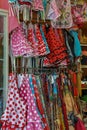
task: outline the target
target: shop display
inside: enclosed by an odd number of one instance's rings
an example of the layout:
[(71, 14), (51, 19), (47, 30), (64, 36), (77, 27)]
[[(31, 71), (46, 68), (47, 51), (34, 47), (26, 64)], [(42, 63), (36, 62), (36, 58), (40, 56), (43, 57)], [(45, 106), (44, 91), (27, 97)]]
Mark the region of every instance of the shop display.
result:
[[(2, 57), (0, 61), (1, 72), (3, 73), (6, 69), (5, 65), (8, 58), (7, 59), (8, 53), (2, 52), (3, 48), (6, 49), (6, 52), (9, 52), (9, 76), (6, 70), (6, 76), (4, 79), (1, 73), (0, 80), (0, 85), (4, 85), (4, 89), (5, 90), (1, 89), (0, 96), (0, 122), (2, 130), (86, 130), (87, 110), (87, 98), (86, 94), (82, 91), (87, 85), (87, 78), (86, 71), (84, 75), (83, 74), (82, 65), (86, 65), (87, 55), (86, 48), (82, 47), (83, 36), (81, 30), (84, 23), (87, 19), (86, 13), (87, 7), (87, 2), (81, 2), (69, 0), (21, 0), (8, 0), (9, 4), (9, 9), (8, 13), (9, 19), (8, 23), (9, 43), (9, 48), (7, 47), (2, 46), (3, 41), (5, 44), (4, 36), (4, 32), (5, 28), (1, 29), (1, 22), (4, 26), (5, 21), (2, 21), (2, 14), (0, 17), (0, 42), (1, 46), (0, 53)], [(4, 81), (6, 79), (6, 83), (2, 83), (1, 79)], [(3, 19), (7, 18), (7, 14)], [(7, 102), (5, 101), (7, 96)], [(2, 97), (6, 96), (5, 99)], [(85, 37), (86, 40), (86, 34)]]

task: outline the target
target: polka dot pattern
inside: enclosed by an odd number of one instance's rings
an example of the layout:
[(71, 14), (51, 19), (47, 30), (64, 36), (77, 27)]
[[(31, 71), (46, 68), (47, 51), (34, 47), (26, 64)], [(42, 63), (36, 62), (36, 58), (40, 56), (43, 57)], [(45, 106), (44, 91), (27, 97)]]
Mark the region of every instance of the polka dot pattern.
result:
[(43, 29), (43, 27), (44, 26), (40, 25), (40, 30), (44, 43), (46, 47), (47, 54), (51, 53), (50, 52), (46, 39)]
[(42, 126), (41, 125), (41, 121), (40, 116), (39, 116), (37, 111), (35, 102), (34, 101), (34, 95), (33, 95), (30, 87), (29, 82), (28, 76), (25, 76), (23, 80), (23, 82), (20, 88), (20, 95), (25, 102), (26, 103), (27, 111), (27, 130), (43, 130)]
[(39, 56), (38, 48), (38, 44), (36, 40), (35, 41), (34, 29), (32, 24), (30, 22), (28, 32), (28, 41), (30, 42), (34, 52), (34, 56)]
[(42, 35), (40, 31), (40, 27), (39, 29), (38, 25), (33, 26), (32, 24), (29, 25), (28, 34), (28, 41), (31, 42), (31, 46), (32, 46), (34, 52), (34, 56), (40, 56), (48, 54), (48, 51), (46, 49), (46, 45), (43, 39)]
[(36, 40), (38, 41), (38, 45), (39, 55), (42, 56), (40, 55), (45, 55), (49, 53), (46, 51), (46, 47), (44, 42), (39, 28), (38, 25), (35, 25), (35, 32)]
[[(24, 128), (25, 125), (26, 127), (26, 105), (22, 99), (20, 98), (19, 93), (17, 86), (16, 78), (14, 74), (10, 74), (9, 79), (8, 95), (6, 110), (5, 111), (1, 118), (2, 121), (5, 122), (6, 125), (12, 127), (12, 126), (18, 128), (22, 128), (20, 129)], [(10, 130), (9, 128), (8, 130)]]
[[(35, 95), (36, 99), (36, 103), (39, 111), (42, 117), (43, 118), (41, 118), (43, 123), (44, 129), (45, 130), (50, 130), (50, 129), (47, 122), (44, 111), (42, 103), (40, 97), (38, 88), (36, 80), (36, 78), (32, 73), (32, 80), (34, 87)], [(36, 113), (36, 111), (33, 112)]]
[(63, 34), (61, 30), (59, 31), (60, 30), (55, 30), (51, 27), (50, 27), (46, 35), (47, 42), (50, 50), (50, 54), (47, 55), (47, 57), (49, 60), (49, 61), (51, 64), (56, 62), (60, 63), (62, 61), (66, 58), (68, 58), (68, 56), (66, 50), (67, 49), (65, 45), (63, 37), (60, 35), (64, 35)]
[(20, 27), (22, 26), (18, 27), (13, 31), (13, 32), (11, 36), (11, 48), (13, 56), (22, 56), (28, 54), (28, 55), (32, 55), (33, 51), (31, 46), (28, 42), (22, 28)]

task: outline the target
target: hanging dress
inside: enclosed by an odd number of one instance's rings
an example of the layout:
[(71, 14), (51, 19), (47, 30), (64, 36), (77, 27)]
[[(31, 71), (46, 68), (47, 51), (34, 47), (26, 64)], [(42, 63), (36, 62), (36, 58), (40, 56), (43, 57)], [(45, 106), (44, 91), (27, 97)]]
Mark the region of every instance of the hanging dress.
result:
[(31, 56), (33, 52), (31, 45), (29, 44), (27, 40), (25, 34), (24, 36), (23, 28), (22, 30), (21, 26), (17, 28), (16, 28), (11, 35), (11, 49), (13, 56), (18, 57), (19, 56), (23, 56), (27, 54)]
[(38, 43), (35, 39), (34, 28), (32, 24), (32, 23), (29, 24), (28, 33), (28, 41), (30, 42), (33, 49), (33, 50), (34, 55), (32, 56), (39, 56), (38, 47)]
[(23, 81), (20, 88), (20, 95), (26, 103), (27, 109), (27, 126), (26, 130), (43, 130), (41, 123), (41, 120), (36, 108), (36, 105), (34, 101), (34, 97), (30, 88), (28, 76), (26, 74), (23, 79)]
[(56, 0), (52, 0), (50, 3), (50, 5), (49, 10), (47, 15), (47, 19), (54, 20), (54, 21), (61, 15), (61, 11), (58, 9), (57, 5)]
[(43, 126), (43, 130), (50, 130), (49, 126), (48, 125), (46, 117), (44, 111), (42, 103), (40, 97), (38, 87), (36, 81), (36, 79), (34, 75), (32, 75), (32, 80), (34, 87), (35, 95), (36, 99), (36, 103), (39, 111), (42, 117)]
[(8, 26), (8, 32), (10, 33), (18, 27), (19, 27), (19, 23), (17, 18), (15, 14), (15, 12), (12, 5), (10, 4), (17, 1), (13, 0), (11, 0), (11, 3), (8, 4), (9, 6), (8, 19), (9, 19)]
[(50, 52), (46, 39), (43, 29), (42, 25), (40, 25), (40, 30), (44, 43), (46, 47), (47, 54), (51, 53)]
[(5, 111), (1, 118), (2, 124), (2, 130), (27, 130), (25, 129), (26, 127), (26, 105), (22, 99), (21, 98), (19, 94), (19, 92), (17, 86), (17, 81), (15, 75), (16, 74), (10, 74), (9, 76), (9, 80), (8, 93), (8, 97)]
[(48, 60), (49, 58), (50, 63), (53, 63), (57, 61), (57, 62), (61, 62), (62, 61), (68, 56), (66, 52), (66, 48), (63, 42), (61, 42), (60, 37), (59, 39), (57, 35), (59, 34), (56, 32), (55, 31), (51, 26), (48, 30), (47, 28), (47, 31), (46, 36), (48, 45), (50, 50), (50, 54), (47, 55)]
[(35, 32), (36, 40), (38, 43), (38, 45), (39, 55), (42, 56), (47, 54), (46, 47), (44, 42), (39, 28), (38, 25), (35, 25)]
[[(73, 23), (71, 11), (71, 4), (70, 0), (56, 0), (56, 4), (59, 11), (60, 11), (60, 16), (55, 20), (54, 18), (51, 23), (54, 28), (70, 28), (71, 27)], [(55, 9), (54, 10), (55, 12)]]

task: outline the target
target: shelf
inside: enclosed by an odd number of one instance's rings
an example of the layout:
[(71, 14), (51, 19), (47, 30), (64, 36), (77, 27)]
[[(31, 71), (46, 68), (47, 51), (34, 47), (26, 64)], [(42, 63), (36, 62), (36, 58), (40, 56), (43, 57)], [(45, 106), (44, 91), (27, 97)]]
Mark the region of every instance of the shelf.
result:
[(83, 69), (86, 68), (87, 70), (87, 65), (81, 65), (82, 70)]
[(87, 87), (83, 87), (85, 88), (80, 88), (83, 90), (87, 90)]
[(83, 44), (80, 45), (82, 46), (87, 46), (87, 43), (83, 43)]

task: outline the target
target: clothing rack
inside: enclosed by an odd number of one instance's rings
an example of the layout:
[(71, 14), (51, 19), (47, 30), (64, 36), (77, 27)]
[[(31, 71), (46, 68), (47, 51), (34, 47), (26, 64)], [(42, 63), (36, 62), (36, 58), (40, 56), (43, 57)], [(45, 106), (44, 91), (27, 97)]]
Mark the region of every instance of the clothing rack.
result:
[(66, 73), (70, 70), (67, 66), (53, 67), (41, 67), (43, 68), (37, 67), (39, 68), (33, 67), (28, 67), (16, 66), (15, 69), (12, 69), (12, 72), (17, 73), (23, 73), (32, 74), (39, 75), (44, 74), (44, 73), (49, 75), (50, 74), (54, 73), (55, 74), (60, 74), (61, 72)]
[[(72, 65), (70, 64), (66, 65), (68, 66), (64, 65), (60, 65), (51, 67), (50, 66), (46, 67), (43, 66), (43, 58), (39, 57), (41, 58), (33, 57), (35, 58), (31, 57), (30, 58), (24, 57), (19, 57), (17, 58), (12, 59), (13, 61), (12, 60), (13, 63), (11, 67), (11, 71), (13, 72), (17, 72), (18, 70), (18, 73), (21, 72), (36, 73), (38, 74), (43, 73), (49, 73), (47, 74), (54, 72), (59, 72), (57, 73), (62, 72), (64, 72), (70, 70), (75, 71), (73, 72), (78, 73), (82, 71), (77, 69), (77, 65), (73, 64)], [(39, 64), (37, 64), (37, 63), (39, 59)], [(30, 61), (28, 60), (33, 59)]]
[(34, 73), (39, 73), (40, 74), (44, 72), (45, 73), (54, 72), (58, 72), (58, 68), (37, 68), (33, 67), (35, 68), (31, 67), (26, 67), (18, 66), (17, 68), (16, 66), (14, 70), (13, 68), (13, 72), (18, 72), (19, 69), (19, 72), (23, 72)]
[[(38, 19), (40, 20), (35, 19), (31, 19), (33, 20), (26, 21), (27, 26), (29, 23), (38, 24), (46, 24), (51, 25), (51, 24), (50, 20), (44, 20)], [(21, 22), (23, 22), (23, 19), (20, 19)]]
[(36, 11), (32, 11), (32, 15), (33, 17), (32, 19), (30, 15), (29, 20), (25, 21), (23, 19), (23, 13), (19, 13), (19, 16), (20, 22), (24, 22), (23, 21), (27, 24), (31, 23), (36, 24), (36, 23), (43, 24), (47, 24), (51, 25), (51, 21), (47, 19), (41, 19)]

